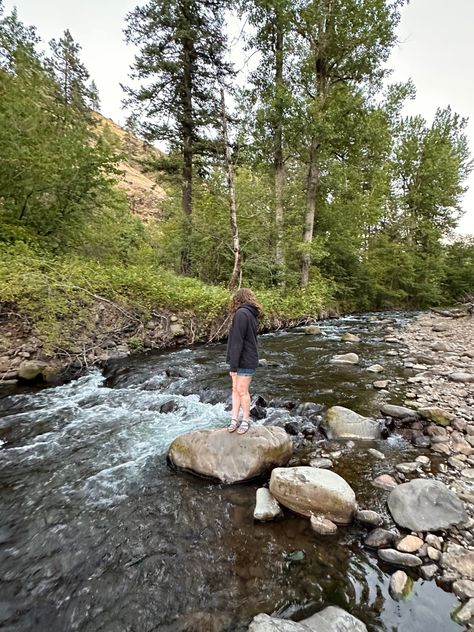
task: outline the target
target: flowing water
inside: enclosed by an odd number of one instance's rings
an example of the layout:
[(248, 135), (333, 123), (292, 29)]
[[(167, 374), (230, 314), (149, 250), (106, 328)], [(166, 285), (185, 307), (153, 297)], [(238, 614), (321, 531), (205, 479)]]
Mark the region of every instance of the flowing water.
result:
[[(192, 429), (226, 426), (229, 384), (223, 343), (139, 356), (120, 362), (104, 377), (97, 370), (69, 384), (53, 388), (19, 388), (0, 391), (0, 523), (0, 629), (10, 631), (159, 632), (244, 632), (255, 613), (264, 612), (298, 620), (334, 603), (364, 620), (371, 632), (448, 632), (462, 629), (449, 618), (457, 600), (430, 581), (416, 580), (410, 599), (395, 602), (387, 592), (391, 570), (362, 545), (366, 531), (359, 527), (340, 528), (336, 537), (319, 537), (312, 532), (306, 519), (287, 513), (282, 521), (259, 525), (253, 522), (255, 491), (262, 482), (226, 486), (171, 470), (166, 464), (166, 451), (173, 438)], [(363, 369), (376, 361), (387, 367), (383, 377), (401, 377), (400, 358), (389, 354), (399, 346), (383, 341), (387, 325), (398, 326), (407, 316), (392, 314), (384, 317), (354, 316), (322, 323), (323, 336), (308, 336), (297, 330), (260, 336), (261, 354), (269, 364), (259, 369), (252, 388), (269, 400), (276, 397), (347, 406), (365, 414), (376, 414), (382, 396), (370, 386), (375, 377)], [(370, 444), (387, 454), (387, 461), (373, 461), (363, 444), (351, 449), (328, 443), (327, 450), (341, 449), (335, 468), (355, 489), (360, 506), (385, 512), (385, 494), (368, 483), (377, 474), (391, 469), (389, 464), (411, 459), (417, 452), (399, 436)], [(331, 355), (352, 350), (360, 354), (361, 367), (345, 367), (328, 364)], [(353, 346), (339, 342), (342, 332), (360, 333), (364, 341)], [(292, 417), (287, 409), (268, 410), (273, 418)], [(390, 402), (401, 402), (404, 394), (392, 388)]]

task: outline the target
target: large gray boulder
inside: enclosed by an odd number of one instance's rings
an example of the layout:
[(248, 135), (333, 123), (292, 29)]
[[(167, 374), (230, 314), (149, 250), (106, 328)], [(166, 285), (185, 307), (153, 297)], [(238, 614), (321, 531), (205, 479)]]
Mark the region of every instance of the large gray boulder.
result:
[(375, 420), (363, 416), (347, 408), (340, 406), (334, 406), (328, 409), (324, 417), (324, 424), (329, 431), (332, 438), (357, 439), (363, 439), (370, 440), (380, 438), (380, 426)]
[(248, 628), (248, 632), (368, 632), (364, 623), (339, 607), (330, 606), (312, 616), (297, 623), (292, 621), (271, 617), (265, 614), (260, 614), (255, 617)]
[(169, 449), (168, 456), (171, 463), (178, 468), (206, 477), (214, 478), (226, 483), (233, 483), (254, 478), (263, 474), (278, 466), (286, 464), (292, 454), (292, 441), (283, 428), (272, 426), (265, 427), (251, 427), (248, 432), (242, 435), (235, 433), (230, 433), (225, 429), (199, 430), (187, 433), (174, 440)]
[(415, 479), (409, 482), (401, 484), (391, 491), (387, 501), (389, 509), (396, 523), (401, 526), (416, 532), (421, 531), (436, 531), (465, 523), (468, 518), (463, 502), (445, 485), (439, 481), (428, 479)]
[(313, 514), (323, 516), (337, 524), (350, 524), (357, 507), (355, 493), (346, 481), (336, 473), (326, 469), (303, 466), (304, 467), (277, 468), (272, 471), (270, 482), (270, 492), (282, 505), (301, 515), (308, 516)]

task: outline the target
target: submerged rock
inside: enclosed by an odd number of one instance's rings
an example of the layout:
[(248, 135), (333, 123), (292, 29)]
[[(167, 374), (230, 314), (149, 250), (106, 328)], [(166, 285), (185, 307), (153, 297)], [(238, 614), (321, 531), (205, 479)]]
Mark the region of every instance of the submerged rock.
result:
[(323, 535), (334, 535), (337, 531), (337, 525), (330, 520), (321, 516), (312, 515), (310, 521), (312, 529), (317, 533)]
[(359, 358), (357, 354), (353, 353), (348, 353), (346, 354), (336, 355), (332, 357), (330, 361), (331, 363), (350, 364), (358, 364), (359, 362)]
[(308, 335), (318, 335), (322, 333), (321, 328), (317, 325), (309, 325), (304, 328), (304, 333)]
[(259, 488), (256, 493), (256, 506), (254, 512), (254, 519), (261, 521), (266, 521), (271, 520), (283, 513), (280, 506), (267, 488)]
[(462, 501), (445, 485), (439, 481), (427, 479), (415, 479), (409, 482), (401, 484), (391, 491), (387, 503), (392, 516), (397, 524), (413, 531), (436, 531), (464, 523), (468, 517)]
[(368, 632), (364, 623), (339, 607), (330, 606), (310, 617), (299, 622), (281, 619), (264, 614), (256, 615), (248, 628), (248, 632)]
[(337, 524), (350, 524), (356, 508), (356, 500), (354, 491), (346, 481), (337, 474), (329, 470), (303, 466), (304, 467), (277, 468), (272, 471), (270, 482), (270, 492), (281, 504), (299, 514), (307, 516), (316, 515), (321, 515), (331, 520)]
[(267, 472), (273, 468), (287, 463), (292, 454), (292, 442), (286, 432), (281, 428), (273, 426), (265, 427), (251, 427), (246, 434), (229, 433), (226, 429), (218, 429), (193, 431), (183, 435), (174, 440), (169, 449), (168, 456), (171, 463), (178, 468), (186, 470), (202, 476), (214, 478), (226, 483), (233, 483), (254, 478)]
[(326, 413), (324, 419), (324, 423), (329, 430), (332, 438), (365, 439), (370, 440), (380, 438), (380, 426), (375, 420), (365, 417), (347, 408), (340, 406), (332, 406)]
[(343, 334), (341, 338), (342, 342), (348, 342), (355, 343), (360, 342), (361, 338), (357, 335), (348, 332), (344, 334)]

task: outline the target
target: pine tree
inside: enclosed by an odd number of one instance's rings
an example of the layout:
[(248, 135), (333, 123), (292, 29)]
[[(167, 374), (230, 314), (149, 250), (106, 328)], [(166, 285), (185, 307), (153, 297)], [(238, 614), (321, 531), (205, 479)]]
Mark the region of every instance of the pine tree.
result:
[(224, 61), (226, 43), (223, 31), (223, 14), (224, 4), (222, 0), (151, 0), (147, 5), (138, 7), (127, 16), (128, 25), (126, 32), (127, 41), (140, 47), (130, 76), (141, 85), (126, 88), (129, 106), (133, 106), (135, 113), (131, 118), (149, 141), (163, 140), (167, 142), (171, 152), (177, 152), (183, 161), (181, 166), (183, 229), (181, 255), (181, 271), (186, 274), (192, 269), (191, 254), (193, 191), (193, 175), (196, 156), (208, 151), (209, 130), (220, 128), (220, 104), (218, 84), (223, 82), (230, 71), (229, 65)]

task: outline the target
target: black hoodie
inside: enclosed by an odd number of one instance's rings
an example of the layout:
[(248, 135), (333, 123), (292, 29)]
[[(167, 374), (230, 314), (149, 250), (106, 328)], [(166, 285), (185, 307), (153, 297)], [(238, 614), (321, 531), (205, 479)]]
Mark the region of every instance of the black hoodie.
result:
[(238, 308), (234, 315), (228, 338), (227, 349), (227, 361), (230, 365), (230, 371), (234, 372), (239, 368), (257, 369), (258, 365), (257, 334), (257, 319), (259, 315), (259, 311), (253, 304), (244, 304)]

